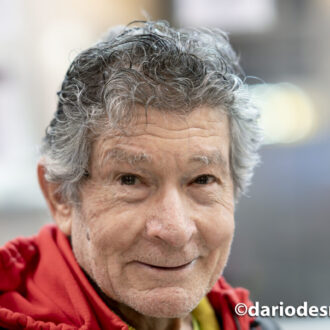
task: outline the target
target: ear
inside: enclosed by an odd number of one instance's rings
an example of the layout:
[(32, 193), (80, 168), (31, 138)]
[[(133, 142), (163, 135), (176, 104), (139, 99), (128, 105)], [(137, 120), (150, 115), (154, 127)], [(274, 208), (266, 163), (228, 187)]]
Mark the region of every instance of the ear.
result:
[(72, 205), (64, 200), (58, 191), (59, 184), (50, 182), (45, 178), (46, 170), (45, 166), (42, 160), (40, 160), (37, 169), (39, 184), (47, 203), (49, 209), (53, 218), (60, 229), (65, 235), (69, 236), (71, 235), (72, 217)]

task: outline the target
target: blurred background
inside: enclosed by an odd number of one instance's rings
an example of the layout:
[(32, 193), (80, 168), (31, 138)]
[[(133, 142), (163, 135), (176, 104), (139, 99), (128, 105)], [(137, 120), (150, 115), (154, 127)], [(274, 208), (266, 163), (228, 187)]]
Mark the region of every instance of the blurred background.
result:
[[(252, 298), (264, 305), (277, 305), (281, 301), (286, 305), (298, 306), (304, 301), (316, 306), (329, 305), (330, 279), (330, 95), (330, 0), (150, 0), (88, 0), (82, 1), (0, 0), (0, 245), (17, 236), (36, 234), (41, 226), (52, 221), (38, 187), (35, 168), (38, 157), (38, 145), (56, 107), (56, 94), (69, 64), (78, 52), (94, 43), (109, 27), (149, 16), (153, 19), (165, 19), (175, 26), (217, 26), (228, 32), (235, 49), (239, 53), (251, 92), (258, 102), (262, 111), (261, 123), (265, 131), (265, 141), (261, 151), (263, 163), (257, 170), (249, 195), (241, 199), (236, 211), (237, 229), (230, 260), (224, 273), (231, 284), (245, 287), (251, 290)], [(283, 319), (278, 320), (284, 329), (329, 329), (330, 323), (327, 319)]]

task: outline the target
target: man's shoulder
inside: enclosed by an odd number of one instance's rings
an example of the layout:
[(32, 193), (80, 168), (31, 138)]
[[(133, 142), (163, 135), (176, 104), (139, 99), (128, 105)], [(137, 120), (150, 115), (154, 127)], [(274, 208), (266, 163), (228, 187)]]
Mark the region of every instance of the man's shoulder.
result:
[(22, 285), (26, 275), (29, 271), (31, 267), (35, 264), (36, 258), (38, 258), (39, 252), (36, 236), (34, 236), (29, 238), (19, 237), (6, 243), (4, 246), (0, 247), (0, 294), (7, 291), (11, 291), (15, 290)]
[(38, 234), (30, 237), (18, 237), (6, 243), (4, 246), (0, 247), (0, 300), (3, 293), (10, 291), (24, 291), (24, 286), (27, 279), (31, 278), (42, 262), (46, 269), (54, 268), (56, 265), (56, 255), (62, 255), (57, 241), (64, 240), (61, 236), (64, 236), (55, 225), (49, 224), (43, 226), (40, 230)]
[[(67, 291), (65, 286), (70, 274), (70, 269), (65, 267), (65, 253), (58, 242), (62, 241), (61, 234), (55, 226), (49, 225), (43, 226), (38, 234), (29, 238), (24, 238), (20, 237), (10, 241), (0, 248), (0, 328), (9, 329), (25, 328), (38, 329), (76, 329), (75, 324), (79, 324), (79, 316), (75, 317), (73, 304), (69, 301), (70, 295)], [(69, 286), (73, 284), (70, 281)]]

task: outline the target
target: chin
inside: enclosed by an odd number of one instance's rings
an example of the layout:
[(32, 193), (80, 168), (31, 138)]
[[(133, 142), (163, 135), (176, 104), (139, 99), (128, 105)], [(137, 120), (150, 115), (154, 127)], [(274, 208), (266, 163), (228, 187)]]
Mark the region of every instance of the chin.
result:
[(147, 292), (134, 294), (129, 297), (128, 301), (121, 301), (141, 314), (151, 317), (160, 318), (180, 318), (186, 316), (196, 307), (205, 294), (204, 292), (188, 292), (181, 288), (158, 288)]

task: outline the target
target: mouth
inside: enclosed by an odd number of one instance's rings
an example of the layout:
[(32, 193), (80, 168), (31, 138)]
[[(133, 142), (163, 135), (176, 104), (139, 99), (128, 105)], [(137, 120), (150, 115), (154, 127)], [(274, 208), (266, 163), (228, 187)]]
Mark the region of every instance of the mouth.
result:
[(156, 270), (169, 271), (177, 271), (182, 270), (191, 266), (196, 262), (196, 259), (194, 259), (186, 263), (177, 265), (175, 266), (158, 265), (142, 262), (137, 262), (140, 264)]

